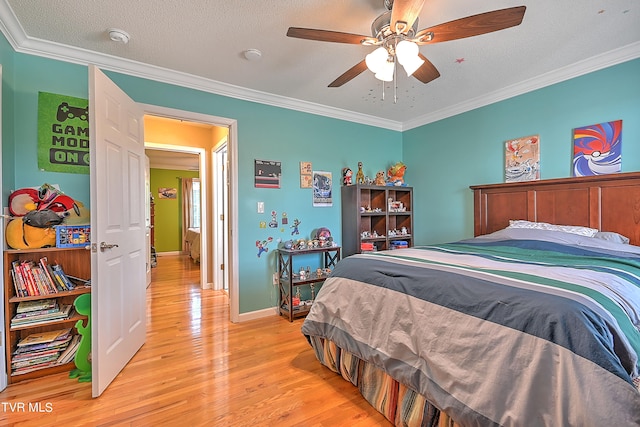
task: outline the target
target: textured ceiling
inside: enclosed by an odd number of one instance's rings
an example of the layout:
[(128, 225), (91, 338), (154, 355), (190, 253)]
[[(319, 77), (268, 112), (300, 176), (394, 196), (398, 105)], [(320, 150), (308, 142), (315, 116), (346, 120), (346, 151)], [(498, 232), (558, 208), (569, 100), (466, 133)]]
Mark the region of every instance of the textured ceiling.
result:
[[(98, 1), (76, 0), (0, 0), (0, 28), (17, 51), (81, 63), (93, 63), (103, 68), (182, 85), (221, 94), (393, 129), (404, 130), (621, 62), (640, 57), (640, 5), (637, 0), (526, 1), (498, 0), (481, 2), (428, 0), (419, 17), (419, 29), (475, 14), (524, 4), (528, 9), (520, 26), (476, 37), (423, 46), (419, 49), (439, 70), (441, 77), (425, 85), (400, 73), (397, 82), (397, 100), (394, 104), (394, 85), (389, 85), (382, 101), (382, 83), (366, 71), (340, 88), (327, 88), (330, 82), (364, 58), (374, 48), (361, 46), (286, 38), (287, 27), (292, 26), (323, 29), (369, 35), (372, 21), (385, 10), (383, 0), (273, 0), (247, 1), (194, 0), (188, 1), (126, 0)], [(110, 41), (105, 30), (114, 26), (130, 33), (131, 41), (125, 45)], [(258, 61), (250, 62), (242, 55), (246, 49), (259, 49), (263, 55)]]

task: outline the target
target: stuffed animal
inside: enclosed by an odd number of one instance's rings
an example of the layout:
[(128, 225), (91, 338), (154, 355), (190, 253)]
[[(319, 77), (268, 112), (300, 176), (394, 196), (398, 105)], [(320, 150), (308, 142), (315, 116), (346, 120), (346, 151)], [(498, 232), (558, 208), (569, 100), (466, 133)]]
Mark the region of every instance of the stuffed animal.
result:
[(56, 233), (54, 228), (44, 228), (34, 227), (27, 224), (21, 218), (17, 218), (10, 221), (7, 225), (5, 232), (6, 239), (8, 246), (14, 249), (27, 249), (47, 247), (48, 246), (55, 247), (56, 243)]
[(24, 188), (16, 190), (9, 195), (9, 210), (12, 216), (25, 216), (29, 211), (40, 210), (49, 210), (55, 213), (62, 218), (70, 216), (74, 213), (80, 217), (80, 210), (76, 201), (51, 185), (45, 183), (38, 188)]
[(389, 185), (402, 186), (404, 185), (404, 181), (403, 177), (406, 171), (406, 166), (403, 162), (399, 162), (389, 168), (387, 172)]
[(383, 186), (387, 183), (385, 183), (384, 171), (381, 170), (376, 173), (375, 184), (376, 185), (381, 186)]

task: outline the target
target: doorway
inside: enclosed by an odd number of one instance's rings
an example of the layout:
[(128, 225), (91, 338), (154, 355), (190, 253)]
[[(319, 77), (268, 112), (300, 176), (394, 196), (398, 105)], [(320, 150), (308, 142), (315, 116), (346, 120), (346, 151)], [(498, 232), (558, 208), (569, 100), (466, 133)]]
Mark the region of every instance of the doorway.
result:
[[(140, 104), (147, 115), (172, 119), (188, 123), (194, 123), (226, 128), (226, 137), (210, 145), (207, 149), (187, 145), (175, 146), (168, 144), (158, 144), (151, 141), (144, 143), (146, 147), (183, 150), (195, 152), (199, 155), (202, 199), (201, 258), (201, 267), (202, 285), (216, 289), (228, 289), (230, 321), (235, 323), (239, 322), (239, 303), (237, 278), (239, 269), (234, 261), (238, 259), (236, 234), (231, 231), (237, 228), (237, 169), (237, 122), (230, 119), (152, 105)], [(217, 200), (224, 200), (224, 211), (215, 211), (214, 206), (219, 209)], [(213, 259), (212, 254), (221, 248), (222, 263), (219, 258)], [(225, 177), (224, 185), (216, 185), (223, 172)], [(223, 227), (219, 226), (218, 221), (213, 221), (214, 218), (222, 219)]]
[[(200, 284), (202, 288), (210, 287), (207, 282), (206, 270), (207, 266), (205, 249), (204, 256), (200, 256), (202, 252), (201, 235), (201, 209), (207, 206), (201, 204), (200, 177), (206, 177), (208, 171), (200, 166), (202, 157), (207, 153), (204, 149), (193, 147), (185, 147), (145, 141), (145, 153), (149, 161), (150, 179), (154, 183), (149, 189), (150, 198), (153, 199), (153, 224), (150, 224), (150, 245), (152, 245), (152, 259), (164, 255), (187, 254), (195, 265), (201, 270)], [(145, 134), (149, 126), (150, 119), (145, 117)], [(167, 197), (162, 190), (172, 193), (172, 197)], [(176, 122), (180, 126), (189, 126), (188, 123)], [(160, 261), (150, 263), (152, 267)]]

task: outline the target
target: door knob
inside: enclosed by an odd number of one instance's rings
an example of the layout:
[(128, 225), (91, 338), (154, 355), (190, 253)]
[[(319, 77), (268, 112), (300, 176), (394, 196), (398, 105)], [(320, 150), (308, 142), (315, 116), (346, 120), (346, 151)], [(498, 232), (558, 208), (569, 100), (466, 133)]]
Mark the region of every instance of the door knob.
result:
[(110, 249), (114, 247), (118, 247), (118, 245), (116, 244), (108, 244), (104, 242), (102, 242), (101, 241), (100, 246), (101, 251), (106, 251), (104, 250)]

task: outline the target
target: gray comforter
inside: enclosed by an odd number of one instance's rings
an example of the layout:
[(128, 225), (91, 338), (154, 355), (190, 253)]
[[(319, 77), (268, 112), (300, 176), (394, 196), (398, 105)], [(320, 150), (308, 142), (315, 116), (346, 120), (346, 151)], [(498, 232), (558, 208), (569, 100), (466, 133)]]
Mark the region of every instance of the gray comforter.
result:
[(322, 287), (302, 328), (303, 334), (328, 339), (364, 360), (374, 364), (402, 383), (413, 389), (464, 426), (619, 426), (640, 425), (640, 393), (632, 380), (639, 377), (640, 331), (640, 248), (620, 244), (595, 243), (594, 239), (554, 232), (537, 233), (533, 239), (530, 230), (520, 230), (450, 244), (357, 255), (343, 259)]

